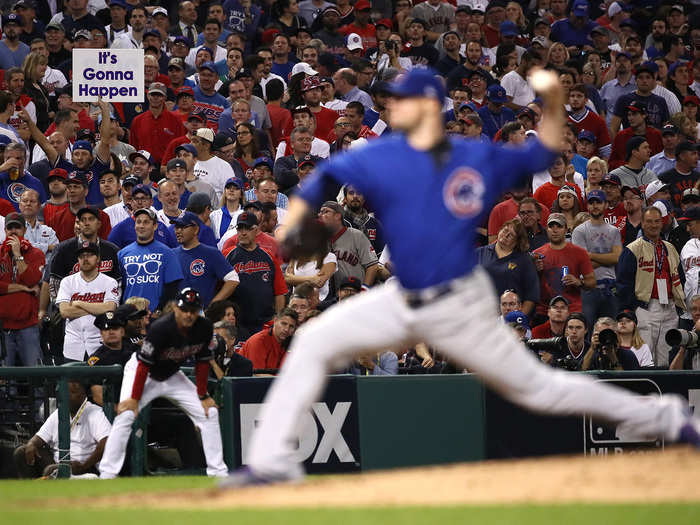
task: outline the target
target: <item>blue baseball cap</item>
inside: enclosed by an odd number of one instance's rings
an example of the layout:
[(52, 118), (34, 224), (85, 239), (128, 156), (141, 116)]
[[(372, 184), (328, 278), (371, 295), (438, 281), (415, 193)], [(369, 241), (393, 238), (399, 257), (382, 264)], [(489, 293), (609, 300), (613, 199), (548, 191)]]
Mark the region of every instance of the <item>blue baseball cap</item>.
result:
[(605, 192), (602, 190), (592, 190), (587, 194), (586, 201), (589, 202), (595, 199), (599, 200), (601, 202), (606, 202), (607, 200)]
[(425, 68), (421, 69), (414, 69), (402, 76), (398, 82), (390, 85), (390, 91), (394, 96), (403, 98), (418, 97), (431, 98), (436, 99), (442, 106), (445, 96), (445, 88), (441, 80), (437, 77), (437, 73), (432, 68)]
[(499, 30), (501, 36), (517, 36), (518, 32), (516, 24), (510, 20), (506, 20), (500, 24)]
[(679, 67), (684, 67), (688, 68), (689, 64), (690, 63), (686, 61), (682, 61), (678, 60), (670, 65), (668, 69), (668, 74), (670, 75), (674, 75), (676, 71)]
[(152, 198), (153, 195), (149, 187), (143, 184), (137, 184), (131, 191), (131, 195), (134, 196), (139, 193), (141, 193), (151, 198)]
[(529, 330), (529, 318), (524, 312), (517, 310), (509, 312), (504, 318), (504, 321), (507, 323), (517, 327), (522, 327)]
[(158, 38), (162, 40), (162, 37), (159, 31), (155, 29), (150, 29), (145, 32), (142, 36), (142, 38), (144, 38), (148, 36), (153, 36)]
[(648, 72), (653, 76), (657, 73), (659, 69), (657, 64), (651, 61), (641, 63), (634, 71), (635, 76), (643, 72)]
[(185, 227), (193, 225), (198, 225), (197, 217), (193, 212), (185, 211), (181, 216), (175, 219), (171, 220), (171, 224), (172, 224), (176, 227)]
[(192, 47), (192, 43), (189, 38), (188, 38), (184, 36), (178, 36), (174, 38), (173, 42), (174, 44), (181, 43), (185, 44), (186, 45), (191, 48)]
[(199, 70), (207, 69), (217, 74), (217, 70), (215, 65), (214, 62), (208, 61), (200, 65)]
[(123, 9), (127, 9), (127, 4), (125, 0), (112, 0), (108, 2), (109, 7), (114, 6), (122, 7)]
[(187, 144), (182, 144), (175, 148), (175, 152), (176, 156), (177, 154), (180, 150), (184, 150), (190, 153), (196, 157), (197, 157), (198, 154), (196, 149), (194, 145), (190, 143), (185, 143)]
[(487, 88), (487, 99), (491, 102), (495, 103), (500, 104), (507, 102), (507, 98), (505, 89), (499, 84), (493, 84)]
[(255, 160), (253, 166), (254, 168), (259, 166), (261, 165), (265, 165), (269, 167), (271, 169), (273, 169), (274, 164), (272, 160), (269, 157), (263, 156), (256, 159)]
[(239, 178), (235, 177), (231, 177), (226, 180), (225, 184), (225, 188), (231, 185), (235, 185), (237, 187), (242, 190), (244, 186), (244, 183)]
[(89, 141), (85, 140), (78, 140), (74, 143), (73, 147), (73, 151), (78, 150), (80, 149), (85, 150), (92, 154), (93, 150), (92, 144)]

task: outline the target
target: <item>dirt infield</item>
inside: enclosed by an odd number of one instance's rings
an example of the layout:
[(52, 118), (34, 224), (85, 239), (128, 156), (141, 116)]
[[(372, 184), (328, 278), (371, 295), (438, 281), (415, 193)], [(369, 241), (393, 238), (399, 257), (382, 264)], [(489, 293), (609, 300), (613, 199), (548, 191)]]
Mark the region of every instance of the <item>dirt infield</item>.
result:
[(651, 503), (700, 501), (700, 484), (697, 479), (700, 468), (700, 453), (682, 446), (658, 453), (587, 458), (580, 456), (475, 463), (423, 468), (404, 469), (351, 475), (318, 477), (297, 485), (258, 487), (225, 491), (201, 490), (162, 494), (132, 494), (94, 499), (79, 504), (91, 507), (130, 507), (216, 509), (239, 507), (302, 507), (378, 505), (447, 505), (515, 503)]

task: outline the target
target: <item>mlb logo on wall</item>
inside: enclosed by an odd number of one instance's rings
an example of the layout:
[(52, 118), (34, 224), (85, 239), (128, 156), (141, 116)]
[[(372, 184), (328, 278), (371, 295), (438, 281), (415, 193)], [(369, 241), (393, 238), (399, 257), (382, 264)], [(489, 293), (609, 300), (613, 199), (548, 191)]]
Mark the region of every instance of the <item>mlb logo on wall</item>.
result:
[[(588, 416), (584, 416), (584, 455), (591, 456), (627, 454), (636, 454), (648, 452), (659, 449), (664, 450), (664, 436), (642, 436), (634, 435), (627, 431), (623, 425), (614, 425), (597, 421)], [(643, 396), (663, 396), (660, 388), (653, 380), (642, 378), (633, 379), (601, 379), (600, 382), (610, 383), (616, 386), (621, 387)]]

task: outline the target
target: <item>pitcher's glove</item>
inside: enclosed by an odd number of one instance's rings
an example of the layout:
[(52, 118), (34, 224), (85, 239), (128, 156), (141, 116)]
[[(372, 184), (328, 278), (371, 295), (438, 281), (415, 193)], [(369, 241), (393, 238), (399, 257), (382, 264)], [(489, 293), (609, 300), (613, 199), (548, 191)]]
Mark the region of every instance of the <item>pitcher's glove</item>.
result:
[(310, 257), (326, 249), (331, 237), (331, 234), (327, 227), (316, 218), (309, 214), (300, 224), (288, 230), (286, 237), (280, 246), (281, 253), (285, 260), (293, 259), (306, 258)]

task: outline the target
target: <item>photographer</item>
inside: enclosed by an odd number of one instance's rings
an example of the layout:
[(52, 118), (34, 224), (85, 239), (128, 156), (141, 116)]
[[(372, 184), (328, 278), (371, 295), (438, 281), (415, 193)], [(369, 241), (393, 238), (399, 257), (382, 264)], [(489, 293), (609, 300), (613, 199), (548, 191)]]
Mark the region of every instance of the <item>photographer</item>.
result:
[(548, 364), (553, 367), (574, 371), (580, 370), (583, 360), (585, 352), (585, 339), (587, 328), (585, 318), (582, 313), (577, 312), (570, 314), (566, 321), (564, 332), (566, 338), (534, 339), (528, 341), (527, 346), (538, 354), (542, 362)]
[(595, 323), (591, 339), (591, 345), (583, 361), (583, 370), (635, 370), (640, 368), (639, 363), (635, 355), (631, 350), (619, 347), (619, 339), (616, 332), (617, 322), (613, 319), (609, 317), (602, 317)]
[[(671, 361), (670, 370), (700, 370), (700, 355), (697, 344), (693, 346), (687, 345), (681, 345), (672, 347), (669, 354), (669, 358)], [(691, 310), (691, 314), (694, 325), (693, 331), (697, 332), (700, 331), (700, 295), (694, 295), (689, 302)]]

